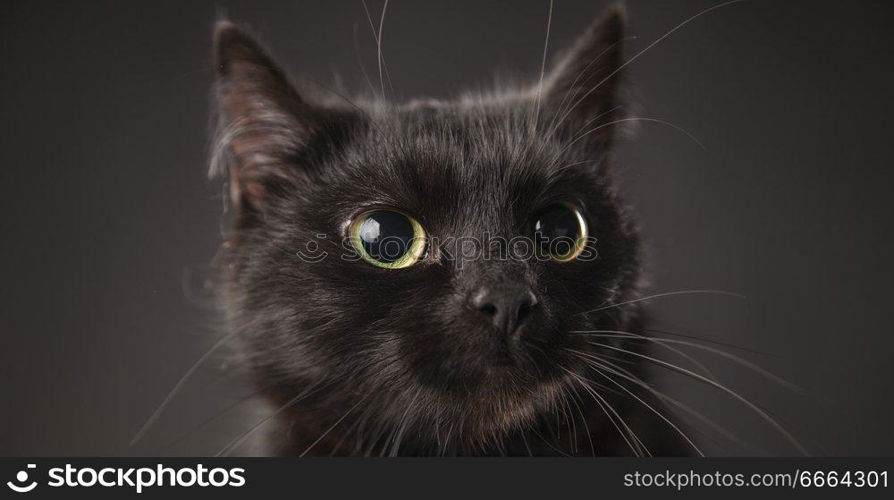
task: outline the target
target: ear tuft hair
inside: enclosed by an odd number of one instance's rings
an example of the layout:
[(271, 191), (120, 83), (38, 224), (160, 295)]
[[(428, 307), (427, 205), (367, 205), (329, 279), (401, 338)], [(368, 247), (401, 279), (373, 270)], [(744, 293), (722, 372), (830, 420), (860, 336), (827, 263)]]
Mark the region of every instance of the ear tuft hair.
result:
[(229, 175), (231, 202), (242, 208), (262, 209), (271, 187), (275, 184), (296, 182), (297, 171), (293, 161), (297, 152), (307, 144), (312, 126), (309, 108), (294, 89), (283, 72), (254, 38), (231, 22), (224, 20), (216, 24), (214, 34), (214, 61), (217, 75), (216, 92), (218, 123), (210, 175)]
[[(627, 22), (626, 9), (620, 4), (615, 4), (607, 9), (596, 21), (592, 23), (569, 51), (560, 60), (551, 73), (545, 89), (546, 96), (544, 105), (549, 106), (556, 115), (556, 122), (561, 124), (560, 132), (576, 135), (617, 120), (622, 114), (619, 109), (620, 100), (618, 96), (624, 63), (623, 52), (624, 38)], [(607, 125), (590, 133), (588, 138), (603, 145), (610, 142), (614, 126)]]

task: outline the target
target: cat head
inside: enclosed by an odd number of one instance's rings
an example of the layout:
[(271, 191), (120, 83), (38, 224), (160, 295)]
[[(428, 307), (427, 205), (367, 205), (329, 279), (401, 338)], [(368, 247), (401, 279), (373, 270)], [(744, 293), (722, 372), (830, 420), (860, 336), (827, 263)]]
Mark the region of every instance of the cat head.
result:
[(230, 22), (220, 22), (215, 33), (216, 91), (219, 124), (212, 169), (227, 176), (234, 221), (226, 245), (225, 307), (259, 385), (274, 400), (284, 404), (303, 391), (314, 389), (315, 398), (295, 405), (313, 410), (328, 407), (355, 411), (371, 427), (390, 429), (405, 424), (434, 441), (450, 426), (455, 439), (471, 441), (524, 426), (539, 411), (550, 407), (585, 369), (580, 354), (592, 350), (579, 331), (625, 325), (625, 310), (592, 312), (607, 303), (628, 300), (634, 294), (639, 270), (637, 236), (615, 193), (610, 174), (611, 147), (621, 113), (618, 95), (622, 72), (624, 12), (613, 8), (591, 27), (541, 81), (529, 89), (502, 89), (449, 101), (422, 101), (400, 104), (374, 99), (352, 101), (337, 95), (314, 99), (299, 91), (253, 38)]

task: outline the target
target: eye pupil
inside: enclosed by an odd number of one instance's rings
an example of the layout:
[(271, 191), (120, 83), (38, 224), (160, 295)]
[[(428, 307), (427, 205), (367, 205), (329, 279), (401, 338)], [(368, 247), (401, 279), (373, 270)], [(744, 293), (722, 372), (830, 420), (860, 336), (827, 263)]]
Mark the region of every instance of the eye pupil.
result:
[(541, 211), (534, 223), (535, 241), (541, 254), (548, 256), (560, 261), (568, 261), (574, 259), (579, 254), (586, 242), (586, 226), (579, 212), (575, 209), (563, 203), (556, 203)]
[(413, 264), (420, 258), (424, 249), (425, 234), (419, 223), (403, 213), (391, 210), (375, 210), (363, 214), (355, 220), (352, 231), (354, 236), (355, 245), (364, 259), (373, 264), (381, 267), (396, 268), (405, 267)]

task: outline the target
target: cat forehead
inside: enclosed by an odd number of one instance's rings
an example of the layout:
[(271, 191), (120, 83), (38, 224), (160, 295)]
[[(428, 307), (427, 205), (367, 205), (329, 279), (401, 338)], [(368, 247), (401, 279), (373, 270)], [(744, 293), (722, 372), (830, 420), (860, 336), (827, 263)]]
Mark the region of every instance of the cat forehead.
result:
[(337, 202), (349, 212), (367, 206), (389, 206), (406, 211), (418, 217), (457, 227), (468, 225), (470, 230), (493, 229), (482, 225), (512, 223), (550, 202), (558, 200), (583, 201), (597, 191), (592, 187), (598, 177), (593, 169), (582, 164), (570, 169), (568, 165), (580, 162), (574, 149), (548, 136), (515, 114), (477, 110), (471, 112), (444, 108), (415, 110), (376, 117), (352, 139), (335, 166), (340, 172), (334, 179), (338, 185), (329, 185), (327, 191), (344, 196)]
[(439, 190), (447, 186), (464, 187), (489, 187), (495, 194), (525, 187), (539, 186), (546, 188), (571, 172), (565, 168), (575, 155), (563, 145), (524, 125), (499, 115), (446, 114), (400, 117), (369, 127), (350, 149), (351, 160), (357, 168), (382, 182), (412, 185), (417, 188)]
[(551, 119), (538, 115), (537, 110), (525, 101), (495, 102), (491, 101), (458, 101), (449, 103), (427, 101), (398, 108), (382, 109), (368, 115), (370, 125), (356, 142), (357, 152), (376, 168), (440, 169), (464, 181), (483, 176), (491, 180), (523, 176), (533, 181), (540, 180), (547, 182), (570, 172), (568, 163), (580, 164), (587, 158), (591, 164), (598, 162), (598, 156), (590, 149), (578, 148), (575, 144), (561, 141), (554, 132)]

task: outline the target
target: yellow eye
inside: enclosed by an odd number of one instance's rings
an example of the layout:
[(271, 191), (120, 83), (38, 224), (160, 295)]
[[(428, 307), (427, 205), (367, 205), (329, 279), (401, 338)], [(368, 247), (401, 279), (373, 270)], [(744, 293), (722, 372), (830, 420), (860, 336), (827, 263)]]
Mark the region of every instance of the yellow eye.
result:
[(565, 202), (558, 202), (546, 207), (535, 217), (533, 227), (536, 248), (540, 254), (557, 262), (565, 263), (574, 260), (582, 253), (586, 246), (588, 237), (588, 230), (587, 225), (580, 211), (575, 205)]
[(349, 235), (354, 247), (365, 261), (376, 266), (389, 269), (406, 268), (416, 263), (423, 256), (426, 244), (426, 233), (420, 224), (413, 218), (398, 211), (383, 209), (378, 209), (362, 213), (353, 220), (349, 228)]

